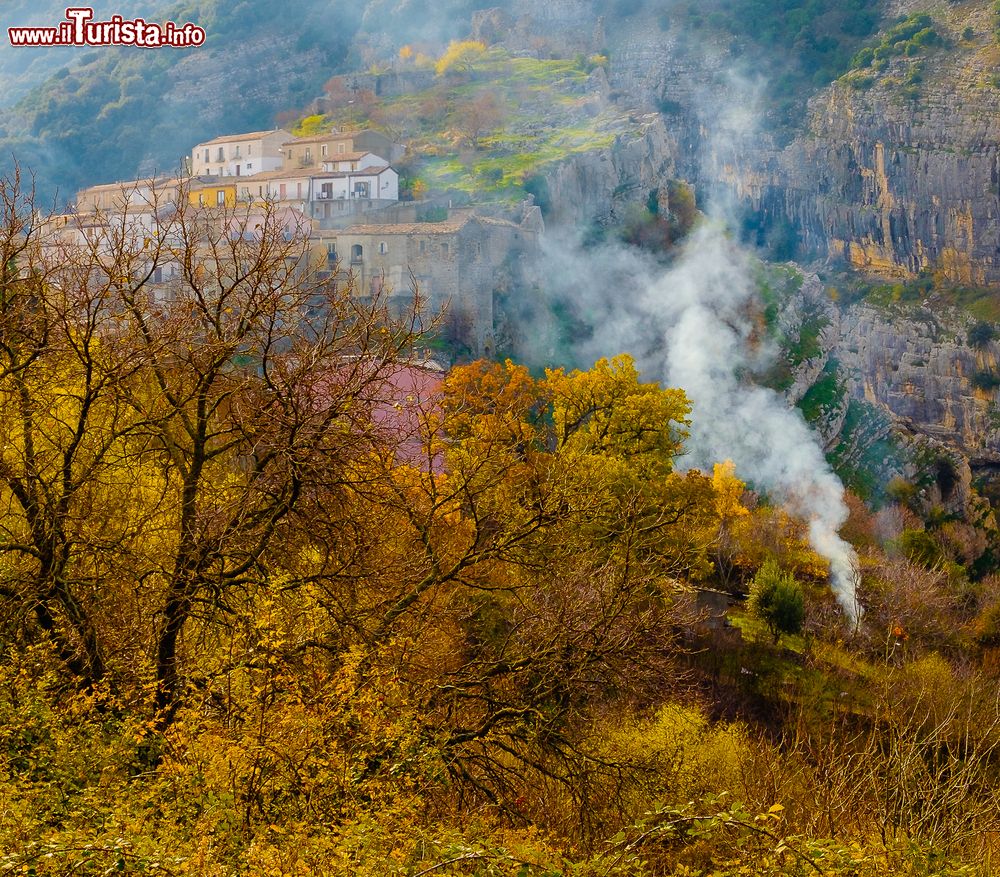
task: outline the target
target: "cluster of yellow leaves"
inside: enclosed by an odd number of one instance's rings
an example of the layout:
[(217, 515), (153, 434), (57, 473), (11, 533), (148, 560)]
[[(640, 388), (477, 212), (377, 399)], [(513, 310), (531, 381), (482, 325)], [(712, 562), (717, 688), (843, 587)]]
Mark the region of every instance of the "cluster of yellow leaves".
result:
[(438, 58), (435, 64), (436, 74), (441, 75), (451, 70), (458, 72), (466, 72), (486, 53), (486, 43), (476, 40), (464, 40), (460, 41), (452, 41), (445, 52)]

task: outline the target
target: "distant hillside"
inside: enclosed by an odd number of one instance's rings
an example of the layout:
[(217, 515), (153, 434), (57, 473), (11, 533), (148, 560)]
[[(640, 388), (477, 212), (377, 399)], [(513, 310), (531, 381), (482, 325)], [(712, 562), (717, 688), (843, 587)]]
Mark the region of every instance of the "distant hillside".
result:
[[(280, 4), (191, 0), (181, 4), (143, 4), (142, 13), (147, 19), (197, 22), (207, 30), (206, 45), (196, 50), (107, 48), (66, 54), (67, 63), (53, 70), (44, 81), (30, 88), (7, 113), (0, 128), (0, 153), (6, 166), (12, 155), (36, 174), (40, 193), (62, 205), (80, 186), (155, 171), (173, 172), (196, 141), (222, 133), (271, 126), (277, 112), (303, 103), (319, 92), (323, 81), (350, 61), (350, 42), (361, 17), (345, 5), (332, 19), (329, 7), (314, 0), (288, 0)], [(54, 65), (60, 57), (56, 50), (19, 49), (25, 59), (37, 51), (39, 60), (25, 63), (12, 48), (4, 53), (6, 72), (2, 80), (16, 89), (38, 74), (38, 64)], [(61, 20), (65, 6), (54, 12), (47, 7), (23, 19), (11, 12), (10, 23)], [(135, 11), (137, 3), (116, 4), (115, 11)]]
[[(79, 186), (156, 170), (173, 171), (194, 142), (222, 133), (271, 126), (277, 114), (307, 107), (333, 73), (384, 68), (406, 43), (434, 55), (451, 39), (469, 36), (485, 13), (523, 24), (524, 45), (514, 45), (502, 28), (495, 36), (517, 52), (533, 52), (538, 59), (575, 57), (584, 39), (590, 55), (612, 48), (612, 71), (627, 59), (629, 43), (658, 37), (664, 44), (680, 31), (689, 45), (719, 45), (749, 73), (766, 80), (779, 114), (788, 121), (810, 92), (842, 73), (859, 43), (878, 25), (880, 5), (861, 0), (779, 0), (711, 0), (707, 3), (571, 0), (543, 10), (523, 0), (495, 4), (487, 0), (371, 0), (367, 3), (330, 5), (322, 0), (288, 0), (284, 3), (145, 0), (100, 0), (93, 4), (99, 15), (113, 11), (158, 20), (193, 21), (207, 28), (207, 43), (199, 50), (104, 49), (85, 51), (0, 48), (0, 105), (10, 107), (0, 125), (0, 155), (13, 155), (36, 172), (41, 192), (65, 202)], [(64, 15), (64, 2), (16, 0), (5, 5), (5, 24), (57, 23)]]
[[(0, 25), (4, 28), (0, 45), (0, 107), (11, 107), (32, 88), (46, 81), (56, 71), (63, 67), (73, 66), (86, 51), (82, 48), (29, 49), (13, 48), (6, 39), (6, 27), (11, 26), (51, 26), (63, 19), (67, 3), (63, 0), (6, 0)], [(175, 5), (172, 0), (91, 0), (90, 5), (98, 19), (114, 13), (129, 16), (141, 15), (150, 20), (159, 20), (161, 11)]]

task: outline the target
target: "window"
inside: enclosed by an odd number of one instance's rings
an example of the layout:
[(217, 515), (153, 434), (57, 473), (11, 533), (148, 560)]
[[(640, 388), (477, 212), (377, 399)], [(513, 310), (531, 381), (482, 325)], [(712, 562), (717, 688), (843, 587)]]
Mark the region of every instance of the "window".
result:
[(234, 157), (239, 158), (241, 157), (241, 148), (239, 144), (237, 144), (235, 148), (235, 150)]
[(217, 161), (221, 162), (225, 160), (225, 154), (224, 147), (219, 146), (217, 152)]
[(210, 159), (210, 150), (206, 148), (204, 151), (204, 159), (205, 163), (208, 163)]
[(327, 144), (323, 144), (321, 148), (321, 154), (323, 157), (327, 157), (328, 153), (328, 146)]
[(304, 161), (311, 164), (312, 158), (311, 148), (307, 147), (305, 150)]
[(286, 198), (286, 184), (282, 182), (279, 186), (279, 198), (283, 200)]
[(354, 186), (354, 197), (369, 199), (369, 183), (367, 182), (356, 182)]
[(379, 253), (382, 255), (386, 255), (388, 252), (388, 246), (387, 242), (383, 241), (379, 243)]
[(328, 199), (332, 198), (332, 183), (323, 183), (321, 186), (321, 193), (320, 197), (324, 199)]
[(225, 190), (218, 190), (216, 195), (216, 199), (217, 205), (222, 206), (225, 204)]
[(205, 207), (205, 197), (203, 193), (198, 193), (198, 207)]
[(333, 262), (337, 261), (338, 257), (336, 247), (336, 241), (329, 241), (327, 244), (327, 259), (329, 262)]
[(290, 150), (287, 150), (287, 157), (290, 161), (293, 157), (293, 153), (292, 149), (288, 149)]
[(363, 247), (359, 244), (354, 244), (351, 249), (351, 262), (361, 262), (363, 258)]
[(252, 163), (247, 162), (249, 163), (246, 164), (246, 168), (248, 171), (252, 171), (253, 167)]
[(247, 149), (247, 155), (248, 157), (252, 155), (252, 144), (248, 144)]
[(346, 151), (346, 143), (342, 142), (338, 144), (338, 154), (344, 154)]
[(303, 183), (299, 182), (295, 185), (297, 185), (297, 198), (301, 199), (302, 197), (302, 184)]

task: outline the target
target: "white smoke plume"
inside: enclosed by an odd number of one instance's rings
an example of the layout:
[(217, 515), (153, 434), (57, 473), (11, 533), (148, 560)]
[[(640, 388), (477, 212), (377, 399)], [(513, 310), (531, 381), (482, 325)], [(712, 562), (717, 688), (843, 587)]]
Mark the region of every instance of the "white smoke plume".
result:
[(856, 622), (860, 612), (855, 593), (857, 558), (853, 548), (837, 534), (848, 515), (843, 487), (801, 414), (773, 390), (750, 383), (740, 375), (760, 363), (761, 352), (751, 341), (751, 307), (754, 294), (753, 271), (748, 255), (728, 239), (721, 225), (707, 221), (692, 235), (676, 263), (665, 271), (622, 247), (606, 246), (584, 252), (566, 244), (548, 246), (546, 264), (549, 274), (572, 286), (578, 309), (595, 329), (593, 337), (583, 344), (580, 353), (588, 359), (628, 351), (634, 355), (645, 376), (685, 390), (693, 402), (691, 433), (683, 465), (708, 469), (713, 462), (732, 459), (739, 474), (808, 523), (810, 545), (830, 562), (831, 587), (849, 619)]
[(664, 330), (665, 362), (662, 377), (671, 385), (683, 387), (693, 400), (691, 445), (692, 463), (704, 467), (717, 460), (732, 458), (739, 473), (763, 488), (796, 515), (807, 521), (810, 545), (830, 562), (831, 584), (841, 606), (853, 622), (859, 611), (855, 590), (857, 559), (854, 549), (837, 534), (848, 515), (842, 486), (801, 414), (772, 390), (739, 380), (740, 368), (749, 365), (747, 306), (754, 292), (749, 267), (739, 251), (728, 243), (717, 226), (705, 225), (691, 240), (677, 266), (654, 282), (647, 292), (648, 303), (660, 316)]

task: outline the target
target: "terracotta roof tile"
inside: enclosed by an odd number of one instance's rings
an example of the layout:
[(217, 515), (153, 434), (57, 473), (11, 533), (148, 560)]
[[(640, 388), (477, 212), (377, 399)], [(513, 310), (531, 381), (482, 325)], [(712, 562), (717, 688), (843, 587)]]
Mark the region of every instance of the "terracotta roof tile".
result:
[(330, 142), (352, 140), (356, 135), (353, 133), (330, 132), (305, 137), (293, 138), (282, 143), (283, 146), (292, 146), (300, 144), (307, 144), (325, 142)]
[(229, 135), (223, 135), (198, 144), (193, 148), (221, 143), (241, 140), (256, 139), (260, 139), (269, 135), (280, 133), (290, 133), (282, 129), (271, 129), (269, 130), (244, 133), (240, 133)]
[(409, 235), (432, 234), (448, 234), (458, 232), (472, 217), (466, 216), (459, 219), (440, 222), (359, 225), (351, 226), (336, 230), (336, 234), (347, 235)]

